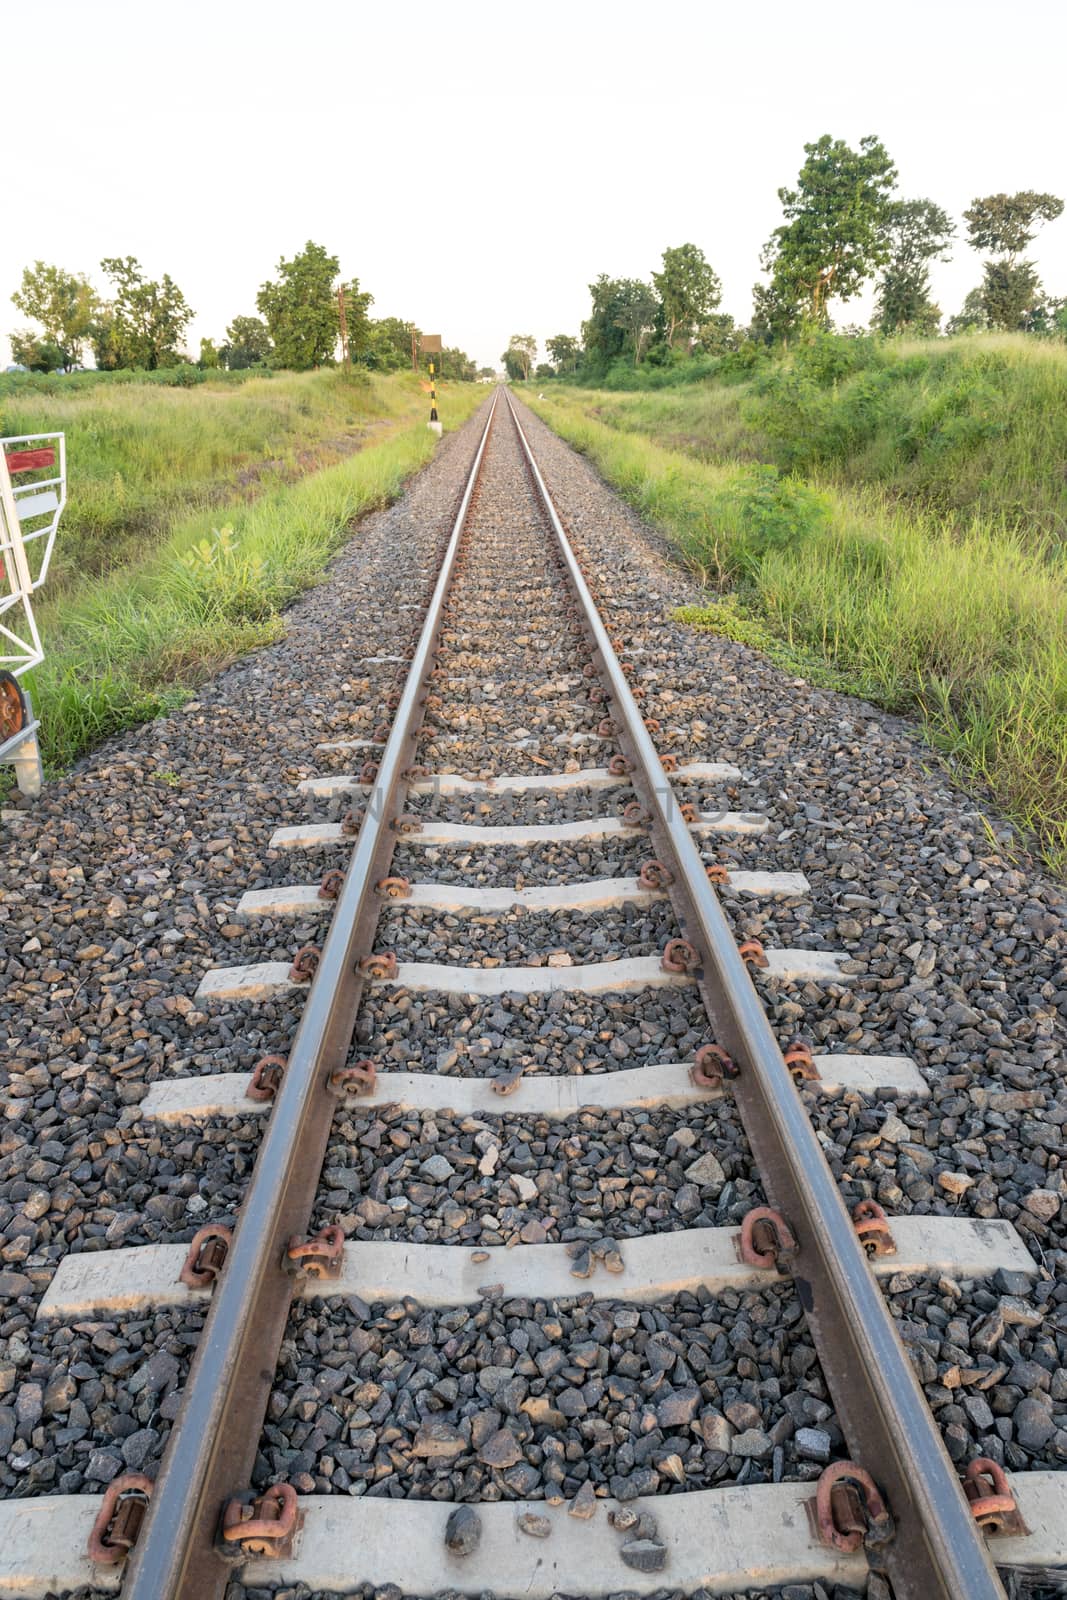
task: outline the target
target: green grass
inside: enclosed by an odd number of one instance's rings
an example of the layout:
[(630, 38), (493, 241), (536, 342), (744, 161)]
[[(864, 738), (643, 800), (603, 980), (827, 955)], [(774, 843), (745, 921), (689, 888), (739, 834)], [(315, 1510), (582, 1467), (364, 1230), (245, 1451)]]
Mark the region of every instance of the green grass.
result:
[(983, 335), (905, 342), (827, 336), (777, 359), (763, 358), (748, 372), (729, 356), (720, 363), (721, 379), (637, 394), (597, 392), (590, 400), (601, 420), (708, 461), (759, 460), (850, 486), (879, 486), (894, 500), (946, 514), (980, 515), (1036, 539), (1067, 537), (1067, 345), (1022, 335)]
[(406, 415), (414, 419), (423, 405), (417, 379), (409, 374), (349, 377), (336, 370), (253, 378), (239, 385), (212, 380), (193, 388), (169, 388), (142, 381), (114, 385), (98, 383), (58, 392), (20, 391), (0, 399), (0, 435), (63, 430), (67, 438), (69, 497), (49, 579), (50, 594), (115, 569), (165, 539), (177, 513), (249, 497), (270, 484), (290, 480), (304, 471), (332, 463), (357, 444), (367, 430)]
[(682, 619), (755, 645), (794, 669), (887, 706), (918, 713), (931, 740), (991, 789), (1007, 815), (1036, 836), (1046, 861), (1054, 870), (1067, 871), (1067, 570), (1045, 540), (979, 515), (962, 520), (892, 499), (881, 488), (807, 482), (765, 463), (699, 460), (599, 420), (604, 396), (555, 390), (546, 401), (528, 400), (550, 425), (584, 453), (640, 512), (663, 529), (705, 583), (730, 596), (686, 612)]
[[(27, 680), (42, 724), (42, 750), (48, 769), (62, 768), (110, 734), (167, 711), (226, 662), (283, 634), (282, 608), (300, 592), (321, 579), (330, 557), (350, 534), (354, 519), (394, 498), (408, 476), (430, 460), (436, 441), (424, 423), (425, 400), (417, 381), (391, 379), (377, 413), (383, 424), (370, 443), (333, 465), (228, 504), (224, 512), (202, 510), (180, 517), (121, 567), (82, 580), (60, 598), (37, 608), (47, 659)], [(441, 407), (446, 427), (457, 427), (486, 396), (476, 385), (446, 386)], [(310, 406), (318, 405), (315, 381), (308, 385)], [(200, 388), (190, 392), (194, 402), (205, 396)], [(211, 452), (206, 441), (200, 461)]]

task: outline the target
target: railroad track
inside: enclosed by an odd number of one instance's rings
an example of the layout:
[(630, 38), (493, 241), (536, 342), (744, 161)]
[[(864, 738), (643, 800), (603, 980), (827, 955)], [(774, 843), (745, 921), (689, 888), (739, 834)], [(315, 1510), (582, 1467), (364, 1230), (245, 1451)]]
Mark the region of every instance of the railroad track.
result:
[[(0, 1505), (0, 1594), (43, 1594), (88, 1582), (142, 1600), (222, 1596), (235, 1572), (257, 1589), (303, 1581), (319, 1591), (395, 1583), (416, 1596), (445, 1588), (529, 1595), (707, 1590), (721, 1594), (820, 1580), (913, 1600), (981, 1600), (1006, 1593), (998, 1571), (1067, 1562), (1067, 1493), (1057, 1475), (972, 1466), (966, 1495), (878, 1282), (900, 1274), (1029, 1281), (1039, 1268), (1011, 1224), (847, 1208), (809, 1112), (827, 1094), (904, 1101), (926, 1089), (909, 1059), (819, 1052), (771, 1030), (760, 985), (848, 985), (849, 963), (838, 951), (780, 948), (747, 935), (747, 909), (805, 893), (800, 875), (748, 866), (767, 826), (735, 763), (680, 746), (669, 721), (675, 686), (627, 646), (634, 573), (609, 574), (561, 522), (509, 395), (494, 400), (409, 645), (360, 664), (387, 687), (355, 738), (321, 742), (323, 771), (298, 786), (319, 818), (280, 826), (271, 843), (295, 862), (326, 858), (324, 877), (246, 891), (236, 913), (250, 929), (328, 926), (326, 937), (276, 960), (210, 970), (196, 998), (202, 1008), (307, 996), (289, 1050), (247, 1072), (157, 1082), (135, 1112), (142, 1126), (258, 1117), (263, 1131), (234, 1232), (209, 1223), (193, 1243), (74, 1253), (61, 1262), (38, 1309), (43, 1322), (210, 1306), (158, 1478), (114, 1479), (109, 1495)], [(330, 1370), (359, 1372), (347, 1427), (358, 1438), (338, 1493), (313, 1492), (337, 1471), (337, 1432), (321, 1431), (294, 1486), (275, 1483), (270, 1427), (294, 1408), (314, 1426), (335, 1391), (311, 1395), (293, 1351), (348, 1351)], [(597, 1227), (574, 1200), (562, 1226), (547, 1198), (554, 1185), (613, 1196), (637, 1160), (647, 1229), (616, 1233), (606, 1201)], [(556, 1178), (498, 1175), (504, 1125), (519, 1141), (554, 1142)], [(442, 1154), (405, 1167), (404, 1151), (450, 1118), (470, 1144), (465, 1171)], [(754, 1362), (745, 1319), (782, 1316), (777, 1378)], [(625, 1124), (639, 1152), (621, 1164), (598, 1138)], [(761, 1404), (788, 1391), (798, 1404), (765, 1429)], [(660, 1046), (649, 1049), (639, 1021), (654, 1006)], [(418, 1005), (423, 1042), (413, 1046), (401, 1023)], [(444, 1347), (440, 1373), (419, 1367), (419, 1352)], [(474, 1498), (464, 1470), (473, 1461), (490, 1492)], [(468, 771), (448, 767), (450, 743), (463, 747)], [(521, 724), (501, 738), (501, 706)], [(390, 1441), (370, 1429), (395, 1415)]]

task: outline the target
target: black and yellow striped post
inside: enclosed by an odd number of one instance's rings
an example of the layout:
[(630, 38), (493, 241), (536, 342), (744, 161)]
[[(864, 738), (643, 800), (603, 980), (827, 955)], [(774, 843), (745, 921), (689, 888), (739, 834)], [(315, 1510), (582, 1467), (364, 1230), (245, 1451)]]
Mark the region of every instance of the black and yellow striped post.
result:
[(439, 421), (436, 403), (435, 368), (432, 358), (429, 363), (430, 387), (430, 400), (431, 404), (430, 419), (431, 424)]

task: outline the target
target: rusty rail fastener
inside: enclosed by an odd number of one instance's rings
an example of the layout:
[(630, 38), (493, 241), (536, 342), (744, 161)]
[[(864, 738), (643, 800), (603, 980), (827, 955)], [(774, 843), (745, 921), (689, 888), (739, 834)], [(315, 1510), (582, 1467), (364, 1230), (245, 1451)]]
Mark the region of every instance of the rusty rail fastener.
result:
[(797, 1253), (798, 1243), (790, 1226), (778, 1211), (769, 1206), (759, 1206), (748, 1211), (742, 1221), (740, 1233), (736, 1241), (740, 1260), (753, 1266), (783, 1271)]
[(728, 1052), (722, 1047), (712, 1042), (700, 1047), (695, 1053), (689, 1072), (690, 1080), (696, 1088), (721, 1089), (725, 1080), (739, 1077), (740, 1070)]
[(384, 951), (368, 955), (359, 962), (359, 970), (363, 977), (372, 981), (384, 981), (396, 978), (398, 970), (397, 957), (395, 951)]
[(113, 1566), (122, 1563), (137, 1540), (154, 1486), (153, 1480), (142, 1473), (130, 1472), (113, 1479), (106, 1489), (88, 1539), (87, 1550), (88, 1559), (96, 1565)]
[(869, 1257), (892, 1255), (896, 1253), (897, 1248), (893, 1238), (888, 1217), (882, 1207), (873, 1199), (861, 1199), (852, 1209), (852, 1217), (858, 1237)]
[(245, 1097), (256, 1103), (263, 1103), (274, 1100), (287, 1063), (286, 1057), (279, 1055), (268, 1055), (261, 1058), (255, 1065), (247, 1087)]
[(400, 815), (393, 818), (390, 824), (391, 830), (401, 837), (411, 836), (421, 832), (423, 828), (423, 824), (419, 817), (412, 815)]
[(295, 984), (309, 983), (315, 975), (321, 958), (321, 952), (318, 946), (310, 944), (299, 949), (294, 957), (289, 973), (289, 980)]
[(881, 1493), (870, 1474), (856, 1463), (848, 1460), (833, 1463), (824, 1470), (817, 1482), (815, 1505), (816, 1528), (821, 1542), (845, 1553), (854, 1552), (865, 1543), (876, 1548), (884, 1546), (893, 1538), (895, 1532), (892, 1518)]
[(743, 962), (748, 966), (756, 968), (766, 968), (770, 965), (763, 946), (759, 939), (750, 939), (744, 941), (739, 947), (738, 952)]
[(356, 1063), (344, 1066), (331, 1072), (327, 1080), (327, 1088), (330, 1093), (340, 1098), (352, 1095), (369, 1095), (375, 1091), (377, 1075), (375, 1061), (367, 1059)]
[(366, 786), (373, 786), (377, 779), (379, 770), (379, 763), (373, 760), (369, 760), (364, 762), (360, 769), (359, 776), (359, 783)]
[(219, 1224), (208, 1224), (197, 1231), (190, 1242), (186, 1258), (179, 1274), (179, 1281), (192, 1289), (212, 1289), (222, 1271), (232, 1243), (232, 1228)]
[(338, 898), (345, 882), (345, 873), (339, 869), (330, 869), (324, 874), (318, 889), (318, 898), (332, 901)]
[(315, 1235), (304, 1237), (295, 1236), (290, 1239), (282, 1263), (283, 1270), (294, 1276), (305, 1276), (318, 1279), (332, 1279), (340, 1276), (343, 1259), (344, 1231), (338, 1224), (331, 1224)]
[(989, 1457), (979, 1457), (969, 1463), (962, 1477), (962, 1486), (973, 1516), (985, 1533), (991, 1536), (1024, 1536), (1028, 1531), (1003, 1468)]
[(652, 717), (645, 717), (643, 720), (644, 726), (651, 736), (661, 732), (661, 724), (658, 718)]
[(642, 863), (639, 873), (638, 882), (641, 888), (647, 890), (658, 890), (666, 888), (674, 883), (674, 874), (663, 862), (657, 859), (653, 859)]
[(650, 813), (643, 808), (639, 801), (633, 801), (626, 805), (621, 814), (621, 819), (625, 826), (633, 828), (647, 828), (651, 820)]
[(684, 802), (679, 807), (679, 814), (682, 820), (688, 825), (694, 825), (700, 821), (700, 814), (698, 806), (692, 802)]
[(414, 783), (424, 781), (430, 777), (429, 769), (421, 765), (414, 765), (403, 770), (400, 775), (402, 780), (407, 783)]
[(284, 1558), (292, 1553), (293, 1541), (303, 1522), (296, 1490), (287, 1482), (271, 1486), (258, 1498), (252, 1490), (231, 1499), (224, 1505), (219, 1531), (223, 1554), (233, 1561), (252, 1557)]
[(340, 822), (341, 832), (347, 837), (355, 837), (360, 831), (366, 809), (361, 805), (354, 805), (346, 811)]
[(608, 771), (614, 776), (623, 777), (629, 774), (633, 769), (633, 764), (623, 754), (614, 754), (608, 762)]
[(661, 958), (661, 969), (669, 973), (685, 973), (693, 971), (700, 965), (699, 951), (688, 941), (681, 938), (671, 938), (665, 946)]
[(663, 771), (667, 774), (673, 774), (677, 772), (678, 766), (678, 760), (676, 755), (670, 753), (660, 754), (660, 763)]
[(713, 862), (705, 865), (705, 873), (710, 884), (722, 886), (729, 883), (729, 872), (725, 863)]
[(403, 899), (411, 897), (411, 886), (409, 880), (402, 876), (388, 876), (377, 881), (375, 885), (375, 892), (383, 898), (392, 899)]
[(610, 718), (603, 718), (597, 726), (597, 733), (600, 738), (605, 739), (614, 738), (618, 731), (617, 724)]
[(820, 1080), (820, 1073), (815, 1063), (811, 1046), (807, 1041), (800, 1037), (795, 1037), (788, 1042), (783, 1052), (783, 1059), (795, 1081), (809, 1081), (816, 1082)]
[(384, 745), (388, 743), (391, 731), (391, 725), (385, 721), (375, 726), (372, 733), (372, 739), (374, 743)]

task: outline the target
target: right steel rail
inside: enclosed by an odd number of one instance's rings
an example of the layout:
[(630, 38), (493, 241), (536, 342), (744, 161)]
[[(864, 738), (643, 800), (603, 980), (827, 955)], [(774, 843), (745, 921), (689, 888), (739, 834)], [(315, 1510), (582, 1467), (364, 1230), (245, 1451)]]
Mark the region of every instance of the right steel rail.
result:
[(648, 815), (657, 853), (674, 871), (670, 893), (686, 937), (699, 954), (698, 984), (717, 1039), (740, 1069), (731, 1086), (766, 1191), (791, 1226), (799, 1247), (789, 1265), (850, 1450), (877, 1482), (889, 1504), (895, 1531), (866, 1539), (869, 1561), (890, 1578), (898, 1600), (1006, 1600), (1004, 1591), (908, 1357), (725, 916), (568, 537), (508, 395), (508, 401), (532, 479), (554, 531), (610, 705), (620, 748), (632, 766), (631, 781)]

